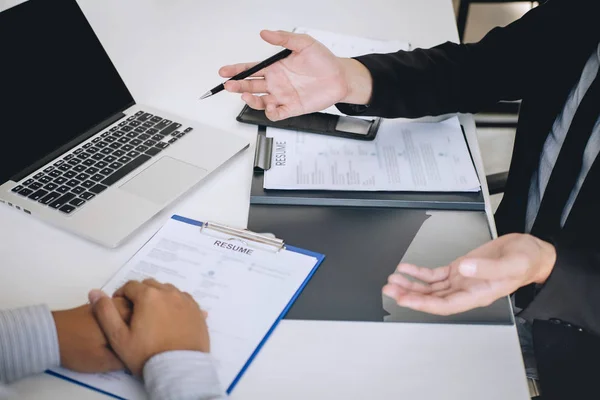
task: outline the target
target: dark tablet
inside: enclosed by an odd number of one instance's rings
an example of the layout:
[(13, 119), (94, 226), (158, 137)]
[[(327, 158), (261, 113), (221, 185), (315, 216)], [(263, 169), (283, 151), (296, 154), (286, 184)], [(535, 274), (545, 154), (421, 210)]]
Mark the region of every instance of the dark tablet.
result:
[(372, 120), (367, 120), (360, 118), (322, 113), (312, 113), (275, 122), (268, 119), (263, 110), (255, 110), (246, 105), (239, 114), (236, 119), (240, 122), (271, 127), (328, 135), (361, 140), (373, 140), (376, 136), (381, 120), (379, 117)]

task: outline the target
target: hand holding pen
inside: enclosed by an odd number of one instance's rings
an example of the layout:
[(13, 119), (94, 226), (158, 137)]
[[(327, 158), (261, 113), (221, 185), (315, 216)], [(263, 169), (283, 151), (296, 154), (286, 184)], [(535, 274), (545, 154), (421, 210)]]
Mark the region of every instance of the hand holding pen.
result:
[[(221, 67), (219, 73), (223, 78), (231, 78), (222, 85), (225, 90), (235, 93), (242, 93), (242, 99), (252, 108), (265, 111), (267, 118), (276, 121), (299, 115), (320, 111), (339, 102), (349, 102), (355, 104), (368, 104), (371, 91), (371, 79), (368, 70), (356, 60), (337, 57), (323, 45), (308, 35), (279, 31), (261, 31), (261, 38), (272, 45), (286, 47), (290, 52), (283, 51), (259, 64), (255, 63), (243, 63)], [(253, 77), (246, 80), (238, 76)], [(205, 97), (210, 96), (213, 91), (209, 91)], [(219, 91), (220, 85), (213, 90)]]

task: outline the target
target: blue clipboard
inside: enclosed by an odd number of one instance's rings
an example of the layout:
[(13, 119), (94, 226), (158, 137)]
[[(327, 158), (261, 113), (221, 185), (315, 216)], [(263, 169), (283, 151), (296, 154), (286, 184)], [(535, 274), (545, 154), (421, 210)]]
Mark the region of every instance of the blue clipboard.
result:
[[(207, 223), (191, 219), (178, 215), (174, 215), (170, 218), (179, 222), (197, 226), (201, 228), (210, 228), (235, 236), (241, 237), (246, 240), (259, 240), (266, 245), (270, 244), (278, 247), (283, 250), (295, 252), (315, 258), (316, 262), (312, 269), (275, 321), (232, 382), (226, 390), (226, 394), (230, 394), (275, 329), (279, 323), (285, 316), (325, 258), (325, 255), (308, 250), (284, 244), (282, 240), (261, 235), (247, 230), (232, 228), (223, 225), (212, 223)], [(47, 374), (60, 378), (111, 397), (122, 400), (128, 400), (114, 394), (73, 379), (51, 370), (46, 370)]]

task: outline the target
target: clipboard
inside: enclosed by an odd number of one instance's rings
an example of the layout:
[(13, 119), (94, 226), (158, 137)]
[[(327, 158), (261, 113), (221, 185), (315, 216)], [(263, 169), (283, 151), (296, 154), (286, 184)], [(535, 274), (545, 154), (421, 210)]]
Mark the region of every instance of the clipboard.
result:
[[(264, 173), (270, 169), (272, 165), (274, 147), (272, 138), (266, 136), (266, 127), (260, 125), (257, 130), (257, 137), (254, 158), (250, 200), (250, 204), (279, 205), (286, 205), (299, 206), (303, 205), (316, 206), (335, 206), (401, 208), (433, 209), (475, 211), (485, 211), (485, 204), (482, 190), (476, 192), (396, 192), (392, 191), (384, 192), (336, 191), (304, 190), (281, 190), (264, 188)], [(472, 155), (469, 147), (469, 154), (473, 163)], [(462, 131), (464, 137), (464, 129), (461, 124)]]
[(245, 229), (236, 228), (214, 222), (203, 222), (176, 215), (174, 215), (170, 218), (185, 223), (195, 225), (200, 227), (200, 233), (211, 235), (211, 232), (215, 232), (231, 239), (240, 240), (255, 248), (276, 252), (283, 251), (289, 251), (313, 257), (318, 259), (312, 270), (285, 307), (256, 348), (246, 363), (226, 391), (229, 395), (233, 389), (264, 345), (279, 323), (289, 311), (314, 274), (325, 258), (325, 255), (301, 248), (288, 245), (283, 240), (271, 235), (263, 233), (258, 233)]
[[(287, 251), (304, 255), (313, 259), (304, 261), (302, 272), (288, 285), (288, 289), (295, 290), (287, 302), (279, 312), (283, 300), (273, 302), (278, 304), (273, 306), (261, 323), (257, 322), (261, 327), (254, 337), (247, 337), (249, 344), (234, 361), (240, 368), (235, 367), (226, 374), (228, 378), (223, 384), (228, 385), (225, 393), (230, 394), (277, 326), (290, 309), (325, 258), (322, 254), (288, 245), (283, 240), (268, 234), (258, 233), (245, 229), (236, 228), (214, 222), (203, 222), (177, 215), (173, 215), (167, 224), (176, 222), (187, 225), (185, 234), (197, 234), (226, 241), (242, 242), (247, 246), (260, 252), (278, 253)], [(123, 372), (117, 372), (113, 380), (101, 377), (97, 374), (79, 374), (60, 368), (54, 368), (46, 373), (117, 399), (137, 400), (146, 398), (146, 392), (140, 381)], [(104, 287), (109, 286), (135, 270), (135, 266), (129, 264), (137, 258), (137, 262), (146, 260), (143, 250), (151, 251), (155, 249), (153, 239), (161, 240), (170, 236), (159, 236), (164, 225), (124, 265), (108, 282)], [(119, 384), (114, 384), (114, 380), (119, 380)], [(281, 297), (287, 299), (287, 293)], [(277, 314), (276, 318), (270, 319)], [(115, 289), (113, 284), (111, 290)]]

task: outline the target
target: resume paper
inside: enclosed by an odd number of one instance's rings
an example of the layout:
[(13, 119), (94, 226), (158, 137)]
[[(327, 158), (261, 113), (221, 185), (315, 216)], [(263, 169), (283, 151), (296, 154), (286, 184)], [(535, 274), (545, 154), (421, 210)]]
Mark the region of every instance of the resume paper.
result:
[(466, 192), (480, 191), (480, 184), (457, 116), (441, 122), (429, 123), (407, 122), (403, 120), (383, 120), (375, 140), (364, 141), (272, 128), (267, 128), (267, 136), (273, 138), (272, 167), (264, 173), (264, 189), (297, 190), (382, 191)]

